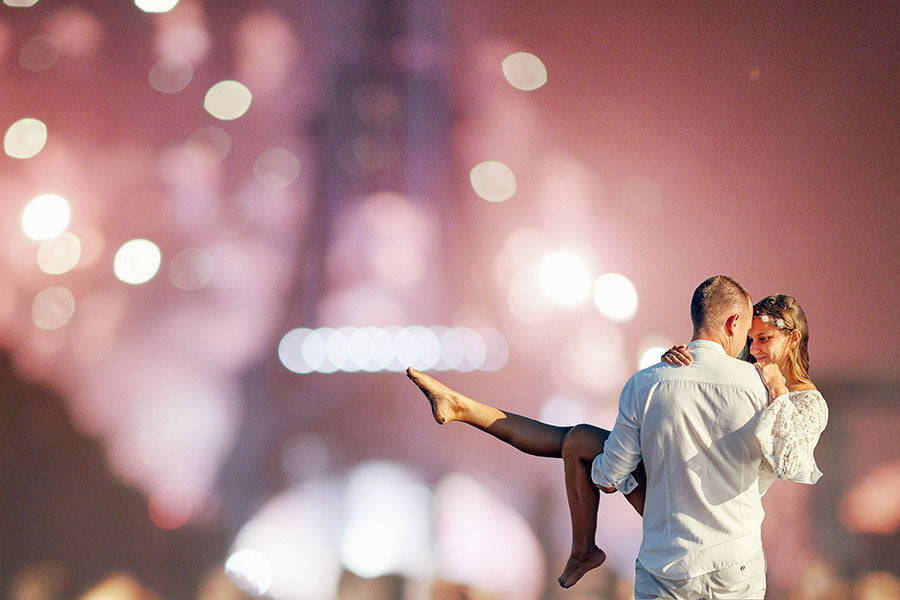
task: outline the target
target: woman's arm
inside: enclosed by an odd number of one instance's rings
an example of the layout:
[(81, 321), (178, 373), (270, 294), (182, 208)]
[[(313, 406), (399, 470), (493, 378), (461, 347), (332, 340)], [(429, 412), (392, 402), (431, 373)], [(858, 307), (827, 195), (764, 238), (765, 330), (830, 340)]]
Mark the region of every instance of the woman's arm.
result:
[(661, 361), (676, 366), (686, 366), (691, 364), (693, 359), (692, 356), (685, 345), (675, 345), (664, 353), (661, 357)]
[(814, 484), (821, 475), (814, 458), (814, 450), (819, 438), (827, 423), (828, 409), (823, 397), (815, 389), (781, 395), (776, 398), (760, 414), (755, 433), (760, 445), (763, 458), (772, 468), (777, 477), (803, 483)]
[(756, 368), (759, 370), (761, 377), (769, 393), (769, 404), (779, 397), (788, 393), (786, 385), (786, 380), (779, 367), (772, 363), (755, 363)]

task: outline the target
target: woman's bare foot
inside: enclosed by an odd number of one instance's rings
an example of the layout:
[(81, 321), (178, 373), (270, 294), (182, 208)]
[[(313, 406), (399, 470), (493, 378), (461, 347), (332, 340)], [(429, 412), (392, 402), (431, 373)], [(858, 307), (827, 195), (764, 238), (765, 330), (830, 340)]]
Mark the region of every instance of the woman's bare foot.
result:
[(600, 566), (606, 559), (606, 553), (594, 544), (584, 559), (577, 558), (574, 553), (570, 555), (562, 575), (557, 579), (560, 586), (564, 588), (568, 588), (577, 583), (584, 574), (593, 569)]
[(406, 372), (408, 376), (422, 391), (428, 399), (431, 405), (434, 418), (439, 425), (456, 420), (460, 420), (463, 409), (462, 403), (465, 397), (426, 374), (409, 367)]

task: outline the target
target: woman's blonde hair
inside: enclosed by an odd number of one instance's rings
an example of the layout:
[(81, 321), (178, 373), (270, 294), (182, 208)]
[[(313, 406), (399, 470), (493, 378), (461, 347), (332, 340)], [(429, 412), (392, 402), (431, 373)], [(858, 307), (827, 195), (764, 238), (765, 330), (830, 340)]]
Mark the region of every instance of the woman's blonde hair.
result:
[(763, 318), (789, 336), (793, 330), (798, 331), (800, 338), (798, 345), (789, 348), (787, 360), (787, 367), (797, 382), (810, 383), (808, 347), (809, 333), (807, 321), (803, 310), (794, 298), (786, 294), (773, 294), (756, 303), (753, 308), (753, 318)]

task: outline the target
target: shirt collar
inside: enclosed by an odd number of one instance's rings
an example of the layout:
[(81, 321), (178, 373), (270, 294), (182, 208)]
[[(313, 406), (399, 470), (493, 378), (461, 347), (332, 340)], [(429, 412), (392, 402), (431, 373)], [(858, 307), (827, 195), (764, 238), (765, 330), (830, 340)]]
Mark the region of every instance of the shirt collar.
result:
[(724, 347), (719, 343), (707, 340), (694, 340), (689, 343), (688, 348), (691, 349), (699, 348), (703, 348), (720, 352), (718, 353), (726, 354)]

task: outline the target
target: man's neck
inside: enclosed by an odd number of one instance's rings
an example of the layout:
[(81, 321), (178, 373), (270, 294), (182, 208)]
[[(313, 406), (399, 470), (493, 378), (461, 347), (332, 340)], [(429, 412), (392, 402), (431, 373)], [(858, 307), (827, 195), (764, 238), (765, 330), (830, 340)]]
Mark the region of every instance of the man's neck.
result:
[(696, 331), (695, 329), (691, 341), (702, 340), (712, 342), (720, 345), (727, 354), (728, 352), (728, 345), (721, 334), (705, 331)]

